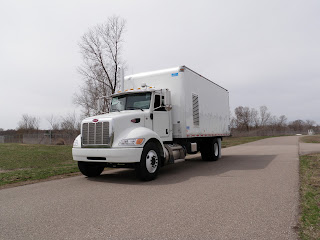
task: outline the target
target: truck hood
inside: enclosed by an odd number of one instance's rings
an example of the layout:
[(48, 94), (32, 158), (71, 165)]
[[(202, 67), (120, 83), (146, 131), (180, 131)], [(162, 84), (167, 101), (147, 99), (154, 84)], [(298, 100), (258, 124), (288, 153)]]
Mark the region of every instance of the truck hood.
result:
[(118, 119), (127, 118), (125, 119), (132, 117), (134, 118), (138, 116), (143, 116), (148, 113), (149, 113), (149, 110), (147, 110), (141, 111), (140, 109), (138, 110), (127, 110), (119, 112), (113, 112), (105, 114), (89, 117), (83, 120), (83, 121), (88, 122), (88, 121), (96, 119), (101, 120), (109, 120), (114, 119), (114, 120)]
[[(113, 136), (113, 146), (118, 146), (118, 142), (122, 139), (125, 138), (128, 133), (134, 129), (142, 127), (145, 127), (145, 119), (150, 117), (150, 111), (148, 110), (140, 111), (142, 110), (126, 110), (128, 111), (114, 112), (95, 116), (87, 118), (82, 121), (82, 124), (85, 123), (109, 122), (109, 136)], [(141, 119), (137, 122), (130, 121), (134, 119)]]

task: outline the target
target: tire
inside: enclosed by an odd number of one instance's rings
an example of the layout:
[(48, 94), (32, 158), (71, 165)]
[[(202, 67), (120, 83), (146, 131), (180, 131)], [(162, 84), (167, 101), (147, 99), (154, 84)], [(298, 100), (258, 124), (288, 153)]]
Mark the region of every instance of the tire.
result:
[(136, 168), (136, 173), (138, 178), (143, 181), (149, 181), (154, 180), (157, 176), (160, 167), (161, 161), (160, 151), (156, 143), (152, 142), (149, 142), (144, 146), (143, 151), (141, 155), (140, 163), (137, 163)]
[(218, 139), (216, 138), (212, 139), (214, 140), (203, 142), (200, 146), (200, 150), (202, 158), (205, 161), (217, 161), (219, 158), (220, 152)]
[(103, 165), (99, 163), (83, 162), (79, 161), (78, 163), (78, 167), (81, 173), (86, 176), (89, 177), (95, 177), (100, 175), (104, 169), (104, 165)]

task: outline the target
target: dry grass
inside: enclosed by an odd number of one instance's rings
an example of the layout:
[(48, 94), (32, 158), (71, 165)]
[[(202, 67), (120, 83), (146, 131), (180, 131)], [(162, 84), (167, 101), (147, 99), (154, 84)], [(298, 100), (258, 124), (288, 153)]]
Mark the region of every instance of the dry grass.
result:
[(313, 135), (311, 136), (305, 136), (300, 138), (300, 141), (306, 143), (320, 143), (320, 135)]
[(311, 155), (300, 156), (300, 202), (301, 209), (300, 224), (300, 235), (301, 239), (309, 240), (320, 240), (320, 154), (309, 154)]

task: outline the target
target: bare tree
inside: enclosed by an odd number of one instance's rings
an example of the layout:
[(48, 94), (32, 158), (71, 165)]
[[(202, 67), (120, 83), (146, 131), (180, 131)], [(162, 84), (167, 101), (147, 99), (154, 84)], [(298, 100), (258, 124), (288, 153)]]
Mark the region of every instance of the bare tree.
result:
[(52, 115), (51, 116), (47, 118), (48, 123), (49, 122), (51, 129), (52, 130), (59, 130), (60, 128), (60, 123), (58, 119)]
[(281, 115), (278, 120), (278, 125), (283, 128), (284, 127), (286, 127), (287, 123), (286, 125), (287, 119), (288, 118), (284, 115)]
[(265, 106), (261, 106), (260, 109), (260, 126), (266, 126), (271, 117), (271, 113), (269, 111), (268, 113), (268, 108)]
[[(124, 67), (125, 63), (122, 59), (122, 47), (126, 21), (117, 16), (114, 16), (109, 18), (106, 23), (97, 25), (84, 34), (79, 45), (83, 59), (83, 65), (79, 69), (79, 73), (83, 76), (84, 84), (80, 88), (80, 92), (74, 95), (74, 103), (82, 107), (84, 115), (87, 116), (97, 114), (99, 110), (97, 102), (99, 97), (105, 96), (109, 96), (115, 92), (119, 84), (120, 74), (120, 69)], [(101, 107), (104, 112), (108, 111), (109, 104), (108, 100), (105, 99)]]
[(67, 134), (72, 135), (76, 134), (80, 132), (80, 129), (81, 123), (79, 119), (76, 115), (75, 113), (70, 113), (65, 116), (66, 117), (61, 117), (62, 120), (60, 126), (61, 130), (65, 131)]
[(250, 116), (251, 120), (250, 121), (252, 125), (256, 128), (258, 128), (260, 125), (260, 120), (259, 115), (257, 110), (253, 108), (251, 108)]
[(267, 125), (265, 124), (264, 128), (265, 126), (265, 130), (266, 128), (271, 134), (275, 134), (274, 133), (278, 128), (278, 118), (275, 116), (270, 114), (270, 117), (269, 117)]
[(275, 130), (277, 134), (283, 134), (285, 132), (287, 125), (287, 117), (285, 115), (281, 115), (281, 116), (277, 118), (276, 116), (275, 118), (276, 120), (275, 121), (273, 125), (273, 126), (270, 127)]
[(33, 130), (39, 130), (40, 123), (40, 119), (36, 117), (31, 116), (27, 114), (23, 114), (21, 119), (18, 124), (18, 130), (32, 131)]
[(305, 124), (305, 122), (304, 121), (299, 119), (300, 120), (297, 120), (290, 122), (289, 127), (296, 132), (299, 131), (301, 131), (299, 132), (303, 131)]
[(248, 131), (249, 131), (252, 119), (251, 116), (251, 112), (249, 108), (248, 107), (244, 107), (240, 106), (235, 109), (235, 123), (237, 127), (237, 128), (244, 129)]
[(316, 122), (312, 120), (306, 120), (305, 123), (306, 128), (308, 129), (312, 129), (316, 126)]
[(236, 129), (237, 128), (236, 119), (233, 115), (233, 113), (230, 109), (229, 111), (230, 117), (230, 128), (232, 129)]

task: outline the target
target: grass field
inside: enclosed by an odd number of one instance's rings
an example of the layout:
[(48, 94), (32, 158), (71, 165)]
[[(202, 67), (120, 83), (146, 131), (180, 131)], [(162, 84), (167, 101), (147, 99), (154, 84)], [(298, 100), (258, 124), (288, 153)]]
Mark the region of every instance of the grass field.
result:
[(271, 138), (268, 136), (256, 136), (252, 137), (227, 137), (223, 138), (222, 144), (222, 148), (229, 147), (233, 146), (247, 143), (263, 139), (267, 138)]
[(76, 163), (72, 159), (71, 146), (60, 146), (50, 145), (51, 146), (42, 145), (9, 144), (0, 144), (0, 186), (13, 183), (31, 180), (35, 180), (44, 179), (53, 176), (70, 173), (77, 172), (78, 170)]
[(309, 239), (320, 240), (320, 154), (312, 154), (310, 155), (300, 156), (300, 199), (301, 203), (300, 230), (300, 235), (301, 239), (305, 240)]
[(320, 143), (320, 135), (313, 135), (311, 136), (305, 136), (300, 138), (300, 141), (306, 143)]

